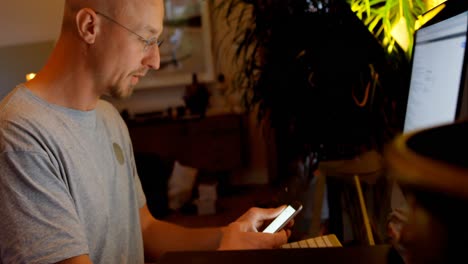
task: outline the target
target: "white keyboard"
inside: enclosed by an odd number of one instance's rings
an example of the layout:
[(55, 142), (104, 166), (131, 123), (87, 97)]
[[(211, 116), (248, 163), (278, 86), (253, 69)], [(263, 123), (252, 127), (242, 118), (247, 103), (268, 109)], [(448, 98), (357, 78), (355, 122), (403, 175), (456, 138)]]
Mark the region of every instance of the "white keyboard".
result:
[(314, 248), (335, 247), (342, 247), (342, 245), (335, 235), (334, 234), (330, 234), (328, 235), (327, 235), (311, 238), (298, 241), (289, 243), (283, 245), (282, 248)]

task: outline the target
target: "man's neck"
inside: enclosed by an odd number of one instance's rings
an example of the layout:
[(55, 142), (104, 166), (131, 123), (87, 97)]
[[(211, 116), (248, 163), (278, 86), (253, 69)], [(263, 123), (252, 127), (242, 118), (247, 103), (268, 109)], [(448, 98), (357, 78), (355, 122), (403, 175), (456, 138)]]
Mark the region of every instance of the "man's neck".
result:
[(86, 111), (94, 109), (100, 96), (93, 80), (89, 75), (89, 71), (79, 58), (75, 59), (72, 55), (68, 56), (66, 60), (63, 59), (63, 54), (68, 54), (61, 50), (59, 45), (53, 52), (49, 60), (43, 69), (38, 73), (34, 79), (26, 83), (26, 87), (32, 91), (36, 95), (49, 103), (77, 110)]

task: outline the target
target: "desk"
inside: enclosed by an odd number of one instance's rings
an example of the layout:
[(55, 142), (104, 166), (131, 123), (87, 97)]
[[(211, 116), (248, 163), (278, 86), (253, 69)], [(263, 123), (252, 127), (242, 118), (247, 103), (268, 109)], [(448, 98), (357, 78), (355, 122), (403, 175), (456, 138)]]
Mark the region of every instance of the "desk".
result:
[(393, 248), (387, 245), (381, 245), (377, 246), (365, 246), (342, 248), (324, 248), (302, 249), (286, 249), (264, 250), (225, 251), (209, 251), (187, 252), (171, 252), (164, 254), (157, 264), (174, 264), (187, 263), (208, 264), (212, 263), (235, 264), (254, 264), (265, 263), (272, 264), (279, 263), (283, 264), (308, 263), (315, 263), (319, 264), (324, 263), (332, 263), (359, 264), (363, 263), (370, 264), (403, 264), (402, 260), (396, 253)]

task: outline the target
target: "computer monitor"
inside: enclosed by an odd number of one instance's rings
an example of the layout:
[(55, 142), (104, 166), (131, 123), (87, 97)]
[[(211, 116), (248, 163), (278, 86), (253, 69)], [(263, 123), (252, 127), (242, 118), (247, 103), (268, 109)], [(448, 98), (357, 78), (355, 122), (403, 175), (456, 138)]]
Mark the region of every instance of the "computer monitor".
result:
[[(466, 48), (468, 20), (468, 0), (449, 0), (425, 14), (427, 15), (439, 11), (435, 16), (415, 32), (415, 42), (413, 51), (410, 86), (404, 123), (403, 133), (409, 133), (453, 122), (468, 116), (468, 82), (467, 65), (468, 61)], [(391, 200), (392, 210), (407, 208), (408, 204), (404, 195), (399, 185), (395, 183), (392, 189)]]
[(467, 0), (449, 0), (438, 7), (441, 11), (415, 32), (415, 38), (412, 61), (410, 86), (404, 123), (403, 133), (452, 122), (467, 115), (468, 110), (467, 59), (466, 47), (468, 22)]

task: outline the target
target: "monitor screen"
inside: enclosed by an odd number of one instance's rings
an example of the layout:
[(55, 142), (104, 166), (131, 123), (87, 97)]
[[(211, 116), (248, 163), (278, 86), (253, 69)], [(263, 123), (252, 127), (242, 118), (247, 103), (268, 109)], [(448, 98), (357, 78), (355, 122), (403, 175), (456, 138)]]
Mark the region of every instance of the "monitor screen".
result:
[[(468, 0), (449, 0), (429, 12), (442, 9), (415, 33), (415, 42), (413, 51), (410, 86), (403, 131), (405, 133), (451, 123), (457, 120), (468, 116), (468, 86), (467, 65), (468, 59), (466, 50), (468, 19)], [(408, 204), (399, 186), (395, 184), (392, 190), (392, 197), (391, 206), (393, 210), (407, 208)]]
[(466, 68), (466, 50), (468, 15), (468, 10), (423, 27), (418, 30), (415, 35), (415, 42), (413, 53), (410, 85), (403, 132), (413, 131), (452, 122), (456, 120), (459, 114), (462, 94), (465, 84), (463, 79)]

